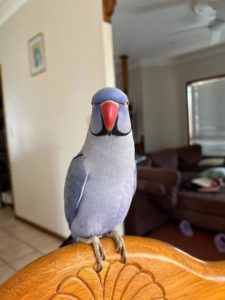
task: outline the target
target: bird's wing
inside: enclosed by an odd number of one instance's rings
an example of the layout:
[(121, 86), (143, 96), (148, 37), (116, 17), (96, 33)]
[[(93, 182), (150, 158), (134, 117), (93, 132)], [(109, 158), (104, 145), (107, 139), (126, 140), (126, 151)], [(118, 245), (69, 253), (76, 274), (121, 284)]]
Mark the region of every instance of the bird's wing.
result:
[(79, 204), (81, 200), (85, 186), (88, 176), (88, 174), (85, 168), (84, 163), (84, 155), (80, 154), (74, 158), (71, 163), (69, 167), (66, 179), (64, 191), (65, 211), (66, 218), (69, 225), (70, 226), (77, 212)]
[(134, 187), (133, 194), (135, 194), (137, 186), (137, 168), (135, 164), (134, 177)]

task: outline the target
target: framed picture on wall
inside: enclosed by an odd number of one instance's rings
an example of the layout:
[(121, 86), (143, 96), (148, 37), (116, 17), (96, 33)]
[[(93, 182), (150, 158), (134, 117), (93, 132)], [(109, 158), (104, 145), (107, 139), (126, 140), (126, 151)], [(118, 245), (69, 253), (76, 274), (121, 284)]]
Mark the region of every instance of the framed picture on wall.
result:
[(38, 74), (46, 70), (46, 61), (45, 52), (44, 41), (44, 37), (43, 33), (39, 33), (29, 40), (28, 43), (29, 59), (31, 75), (33, 76)]

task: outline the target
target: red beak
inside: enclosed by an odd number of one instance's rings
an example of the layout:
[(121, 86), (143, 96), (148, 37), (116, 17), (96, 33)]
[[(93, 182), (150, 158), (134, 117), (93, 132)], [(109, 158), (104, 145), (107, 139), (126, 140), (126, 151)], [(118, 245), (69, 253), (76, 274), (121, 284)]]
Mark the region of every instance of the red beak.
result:
[(107, 100), (101, 104), (101, 113), (105, 127), (108, 132), (110, 132), (113, 130), (118, 114), (119, 108), (119, 104), (111, 100)]

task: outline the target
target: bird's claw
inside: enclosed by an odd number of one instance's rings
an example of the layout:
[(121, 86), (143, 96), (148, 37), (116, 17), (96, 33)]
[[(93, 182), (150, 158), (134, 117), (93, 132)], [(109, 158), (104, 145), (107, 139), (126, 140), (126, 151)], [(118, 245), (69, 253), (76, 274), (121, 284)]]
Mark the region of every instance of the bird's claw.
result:
[(115, 243), (117, 247), (117, 252), (121, 254), (121, 259), (123, 263), (126, 263), (127, 259), (127, 254), (125, 245), (123, 239), (119, 233), (115, 231), (111, 231), (113, 232), (109, 232), (106, 236), (107, 236), (111, 238), (112, 238)]
[(101, 260), (102, 261), (98, 261), (97, 264), (97, 270), (96, 270), (98, 273), (102, 271), (103, 265), (103, 261)]
[(101, 243), (100, 242), (99, 240), (99, 251), (103, 261), (106, 259), (106, 255), (103, 247)]
[[(92, 244), (97, 262), (97, 272), (101, 272), (101, 269), (102, 271), (104, 261), (106, 258), (105, 252), (103, 247), (98, 236), (94, 236), (90, 238), (79, 237), (78, 236), (77, 241), (83, 242), (88, 244)], [(116, 231), (112, 231), (105, 235), (108, 237), (112, 238), (115, 243), (117, 247), (117, 252), (120, 253), (122, 262), (125, 263), (126, 263), (127, 259), (127, 254), (125, 245), (122, 237)]]
[(101, 272), (102, 268), (103, 268), (103, 264), (106, 257), (104, 249), (100, 241), (99, 237), (95, 236), (94, 237), (88, 238), (79, 237), (78, 236), (77, 241), (83, 242), (88, 244), (92, 244), (93, 246), (94, 251), (97, 262), (97, 272)]

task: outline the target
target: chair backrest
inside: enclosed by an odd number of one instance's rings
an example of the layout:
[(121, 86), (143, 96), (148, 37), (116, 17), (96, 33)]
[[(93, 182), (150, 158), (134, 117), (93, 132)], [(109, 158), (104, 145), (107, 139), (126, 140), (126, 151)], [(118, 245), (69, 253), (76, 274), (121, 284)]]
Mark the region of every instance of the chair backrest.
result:
[(67, 300), (71, 299), (88, 300), (104, 300), (120, 300), (163, 300), (167, 299), (178, 300), (186, 299), (195, 300), (225, 300), (225, 262), (208, 263), (197, 260), (186, 254), (164, 243), (152, 239), (132, 237), (125, 237), (125, 242), (128, 253), (128, 260), (126, 264), (120, 263), (120, 257), (115, 251), (115, 246), (110, 239), (103, 239), (102, 242), (106, 252), (107, 258), (102, 271), (98, 274), (95, 270), (96, 266), (94, 254), (91, 246), (83, 244), (75, 244), (62, 248), (39, 259), (24, 268), (0, 287), (0, 300), (23, 300), (28, 299), (37, 300)]

